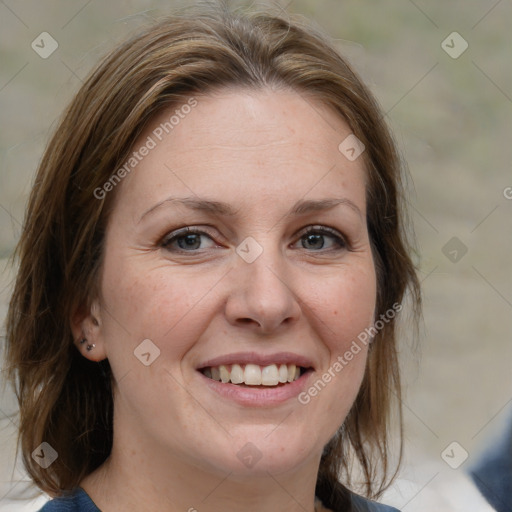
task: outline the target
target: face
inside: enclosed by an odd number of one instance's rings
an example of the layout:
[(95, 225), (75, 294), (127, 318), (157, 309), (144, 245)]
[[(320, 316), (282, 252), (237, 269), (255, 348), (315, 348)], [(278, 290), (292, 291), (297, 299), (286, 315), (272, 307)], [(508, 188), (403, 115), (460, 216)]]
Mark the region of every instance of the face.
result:
[(287, 471), (319, 460), (323, 448), (340, 426), (354, 401), (363, 376), (368, 350), (363, 344), (351, 358), (346, 356), (358, 335), (372, 324), (375, 306), (376, 278), (366, 223), (365, 171), (362, 157), (350, 162), (337, 147), (352, 132), (339, 116), (318, 102), (293, 92), (226, 90), (198, 97), (159, 114), (134, 146), (137, 162), (117, 186), (115, 205), (108, 222), (101, 279), (101, 296), (95, 304), (96, 330), (91, 335), (97, 347), (88, 357), (109, 358), (115, 381), (115, 433), (144, 444), (148, 451), (212, 472), (240, 474)]

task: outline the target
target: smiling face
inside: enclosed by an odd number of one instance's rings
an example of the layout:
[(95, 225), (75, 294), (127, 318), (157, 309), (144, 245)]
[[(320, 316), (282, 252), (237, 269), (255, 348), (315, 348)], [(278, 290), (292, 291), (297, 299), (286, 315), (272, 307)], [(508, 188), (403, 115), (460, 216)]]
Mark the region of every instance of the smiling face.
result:
[[(197, 96), (194, 108), (181, 110), (168, 134), (157, 130), (180, 106), (158, 114), (133, 147), (136, 152), (151, 138), (156, 143), (117, 187), (115, 203), (107, 229), (101, 280), (101, 296), (92, 310), (99, 325), (86, 328), (89, 341), (97, 347), (85, 356), (97, 360), (108, 357), (114, 376), (115, 436), (146, 457), (165, 457), (170, 463), (185, 464), (207, 471), (243, 475), (291, 470), (308, 464), (317, 468), (322, 449), (342, 423), (358, 392), (367, 359), (365, 347), (339, 370), (332, 370), (360, 332), (372, 324), (375, 306), (376, 278), (366, 221), (364, 159), (348, 160), (337, 147), (352, 132), (339, 116), (318, 102), (290, 91), (226, 89), (206, 96)], [(306, 404), (297, 398), (330, 370), (331, 380)], [(250, 387), (264, 367), (264, 385)], [(248, 455), (259, 459), (254, 465), (243, 459)], [(298, 380), (292, 365), (302, 366)], [(240, 384), (214, 381), (217, 376)]]

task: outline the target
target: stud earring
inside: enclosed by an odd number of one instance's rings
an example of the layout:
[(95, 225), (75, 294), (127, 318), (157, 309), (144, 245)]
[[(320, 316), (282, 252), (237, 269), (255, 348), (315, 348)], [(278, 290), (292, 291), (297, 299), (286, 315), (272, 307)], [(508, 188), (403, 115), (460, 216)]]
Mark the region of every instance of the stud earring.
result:
[(87, 341), (85, 337), (84, 338), (79, 341), (79, 342), (81, 345)]
[(95, 349), (95, 344), (88, 344), (86, 348), (86, 349), (89, 353), (94, 347)]

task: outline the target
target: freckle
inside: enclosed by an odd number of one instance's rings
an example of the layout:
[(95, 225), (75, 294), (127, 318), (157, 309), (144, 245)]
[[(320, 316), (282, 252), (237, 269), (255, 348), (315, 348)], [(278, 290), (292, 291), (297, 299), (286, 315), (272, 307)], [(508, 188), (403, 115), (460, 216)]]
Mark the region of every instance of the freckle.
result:
[(337, 315), (338, 313), (336, 309), (334, 312), (334, 315)]

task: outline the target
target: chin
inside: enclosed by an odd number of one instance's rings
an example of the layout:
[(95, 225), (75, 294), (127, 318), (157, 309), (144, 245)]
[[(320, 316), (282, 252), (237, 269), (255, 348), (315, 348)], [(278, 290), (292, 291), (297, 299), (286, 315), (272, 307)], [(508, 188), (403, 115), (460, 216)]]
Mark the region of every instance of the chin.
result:
[[(320, 442), (317, 447), (313, 445), (311, 437), (302, 434), (294, 436), (285, 430), (278, 433), (276, 431), (272, 432), (272, 427), (265, 424), (265, 428), (256, 433), (254, 429), (244, 435), (239, 431), (236, 436), (229, 437), (223, 449), (222, 444), (212, 442), (210, 446), (215, 452), (201, 453), (201, 464), (225, 473), (229, 473), (236, 478), (264, 476), (268, 477), (268, 473), (277, 474), (295, 471), (306, 462), (314, 460), (320, 461), (323, 446)], [(304, 439), (308, 439), (308, 445), (305, 445)]]

